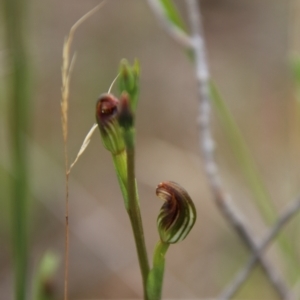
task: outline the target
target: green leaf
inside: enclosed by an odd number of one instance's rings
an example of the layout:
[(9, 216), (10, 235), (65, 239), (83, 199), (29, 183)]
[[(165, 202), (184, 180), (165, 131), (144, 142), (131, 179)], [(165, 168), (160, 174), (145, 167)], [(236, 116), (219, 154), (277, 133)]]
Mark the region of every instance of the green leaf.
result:
[(173, 23), (172, 24), (176, 26), (185, 32), (187, 32), (187, 29), (177, 9), (172, 0), (159, 0), (159, 1), (162, 6), (169, 21)]

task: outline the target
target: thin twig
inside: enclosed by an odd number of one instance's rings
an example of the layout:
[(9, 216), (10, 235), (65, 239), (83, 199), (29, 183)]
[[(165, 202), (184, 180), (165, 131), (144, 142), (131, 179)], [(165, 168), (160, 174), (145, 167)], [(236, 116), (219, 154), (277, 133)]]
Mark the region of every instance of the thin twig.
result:
[(265, 236), (265, 237), (259, 245), (256, 251), (252, 255), (248, 261), (232, 282), (221, 295), (218, 300), (226, 300), (232, 298), (236, 293), (248, 277), (251, 271), (254, 267), (260, 257), (271, 242), (275, 238), (282, 228), (295, 214), (299, 212), (300, 208), (300, 196), (298, 196), (293, 202), (289, 204), (285, 210), (281, 215), (278, 220)]
[(178, 27), (171, 23), (166, 16), (165, 12), (162, 6), (158, 0), (147, 0), (149, 5), (153, 11), (153, 12), (161, 23), (169, 35), (178, 43), (185, 48), (190, 48), (192, 47), (192, 43), (191, 39), (188, 34), (187, 34), (182, 30)]
[(70, 50), (74, 35), (77, 28), (94, 13), (99, 9), (100, 9), (105, 2), (103, 0), (101, 3), (87, 13), (76, 22), (71, 28), (68, 36), (66, 37), (63, 48), (62, 75), (62, 85), (61, 92), (62, 96), (61, 101), (61, 113), (62, 127), (64, 146), (65, 170), (65, 255), (64, 290), (64, 300), (68, 300), (68, 295), (69, 259), (69, 178), (70, 170), (72, 166), (69, 169), (68, 148), (68, 117), (69, 95), (69, 87), (71, 75), (75, 60), (75, 56), (74, 54), (70, 62)]
[(119, 72), (112, 82), (109, 88), (107, 93), (110, 94), (114, 84), (118, 78), (120, 74)]
[[(200, 140), (203, 158), (206, 174), (214, 196), (215, 201), (221, 212), (250, 250), (256, 253), (258, 246), (254, 238), (245, 223), (245, 219), (241, 212), (237, 210), (229, 195), (224, 191), (219, 174), (218, 167), (215, 161), (214, 154), (214, 143), (211, 132), (210, 125), (210, 116), (211, 104), (209, 83), (210, 78), (205, 50), (205, 43), (202, 32), (200, 9), (196, 0), (187, 0), (189, 17), (192, 31), (193, 48), (195, 57), (196, 77), (198, 84), (200, 104), (199, 119)], [(282, 299), (287, 299), (288, 290), (284, 282), (279, 278), (274, 269), (262, 256), (258, 256), (258, 259), (274, 288), (278, 293)]]

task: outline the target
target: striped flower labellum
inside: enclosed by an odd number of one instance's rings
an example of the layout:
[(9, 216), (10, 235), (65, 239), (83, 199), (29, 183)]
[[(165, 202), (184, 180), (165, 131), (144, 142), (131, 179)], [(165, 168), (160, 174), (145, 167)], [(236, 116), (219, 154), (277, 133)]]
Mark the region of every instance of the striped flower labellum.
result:
[(99, 98), (96, 105), (96, 118), (100, 131), (103, 143), (105, 147), (114, 155), (118, 154), (124, 150), (125, 146), (120, 126), (118, 122), (119, 104), (119, 100), (111, 94), (102, 94)]
[(161, 199), (165, 201), (160, 211), (157, 221), (158, 230), (160, 235), (161, 240), (166, 243), (176, 243), (181, 241), (186, 238), (186, 237), (194, 225), (196, 220), (196, 210), (194, 205), (191, 199), (186, 190), (182, 188), (179, 184), (170, 181), (166, 181), (159, 184), (156, 190), (156, 195)]

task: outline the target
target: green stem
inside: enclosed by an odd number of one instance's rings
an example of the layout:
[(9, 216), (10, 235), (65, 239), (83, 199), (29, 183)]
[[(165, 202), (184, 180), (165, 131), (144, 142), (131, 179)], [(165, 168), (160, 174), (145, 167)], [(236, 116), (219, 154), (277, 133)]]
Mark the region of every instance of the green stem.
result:
[(113, 159), (113, 161), (118, 180), (121, 190), (125, 205), (127, 211), (128, 209), (128, 200), (127, 181), (127, 154), (125, 148), (124, 151), (123, 151), (116, 155), (112, 155)]
[(27, 149), (25, 137), (25, 133), (28, 129), (29, 125), (29, 109), (28, 105), (30, 97), (29, 90), (29, 76), (28, 59), (26, 52), (25, 42), (28, 37), (25, 32), (25, 21), (26, 1), (18, 0), (5, 0), (3, 3), (3, 9), (5, 20), (7, 44), (9, 52), (11, 71), (9, 93), (10, 112), (11, 116), (10, 121), (12, 148), (13, 171), (15, 179), (12, 185), (12, 227), (15, 275), (15, 300), (23, 300), (26, 298), (27, 266), (28, 222), (28, 182), (27, 159)]
[(157, 300), (161, 299), (161, 295), (162, 291), (163, 281), (165, 262), (165, 255), (168, 249), (170, 244), (166, 243), (165, 243), (160, 240), (157, 244), (154, 251), (153, 262), (153, 267), (150, 272), (148, 277), (147, 286), (147, 291), (148, 299), (151, 300)]
[(146, 248), (145, 242), (142, 222), (139, 203), (136, 183), (135, 176), (135, 162), (134, 139), (134, 129), (129, 129), (124, 131), (124, 136), (126, 145), (127, 159), (127, 182), (128, 202), (128, 206), (127, 211), (129, 215), (130, 220), (134, 235), (135, 242), (141, 271), (143, 281), (144, 295), (145, 299), (148, 299), (146, 290), (147, 284), (147, 280), (149, 272), (149, 265)]

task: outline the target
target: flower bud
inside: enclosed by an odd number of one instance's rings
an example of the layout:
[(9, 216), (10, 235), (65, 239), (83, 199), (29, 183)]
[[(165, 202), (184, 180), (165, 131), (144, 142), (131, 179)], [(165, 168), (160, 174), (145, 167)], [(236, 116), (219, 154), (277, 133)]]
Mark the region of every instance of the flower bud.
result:
[(124, 141), (127, 151), (133, 150), (134, 149), (135, 139), (134, 116), (130, 107), (128, 94), (125, 92), (123, 92), (120, 98), (120, 106), (118, 118), (119, 124), (122, 129), (123, 137)]
[(194, 205), (190, 197), (186, 191), (181, 186), (174, 182), (168, 181), (159, 184), (156, 190), (156, 195), (160, 198), (165, 201), (160, 211), (157, 221), (158, 230), (160, 235), (161, 240), (166, 243), (176, 243), (182, 241), (188, 234), (192, 228), (196, 220), (196, 210)]
[(121, 61), (120, 68), (119, 87), (120, 93), (126, 92), (129, 96), (130, 102), (130, 106), (132, 111), (135, 112), (137, 104), (139, 89), (139, 79), (140, 69), (138, 61), (135, 61), (134, 65), (132, 66), (131, 67), (127, 60), (124, 59)]
[(120, 106), (118, 119), (120, 126), (124, 128), (126, 130), (128, 130), (134, 126), (134, 117), (130, 107), (129, 101), (129, 97), (127, 93), (125, 92), (123, 92), (120, 98)]
[(104, 94), (99, 97), (96, 106), (96, 118), (100, 131), (103, 143), (106, 149), (110, 151), (114, 155), (115, 155), (125, 150), (125, 146), (124, 141), (121, 130), (118, 120), (119, 104), (119, 100), (111, 94)]

